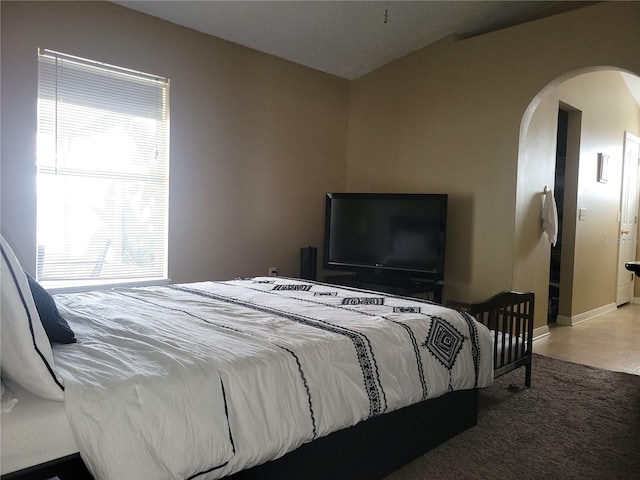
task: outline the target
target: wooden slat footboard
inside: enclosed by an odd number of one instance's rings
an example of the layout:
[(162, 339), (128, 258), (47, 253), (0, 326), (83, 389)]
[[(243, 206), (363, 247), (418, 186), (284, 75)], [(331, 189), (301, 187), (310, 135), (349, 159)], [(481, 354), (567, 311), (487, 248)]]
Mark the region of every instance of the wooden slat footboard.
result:
[(447, 306), (469, 313), (491, 330), (493, 336), (494, 376), (496, 377), (520, 367), (525, 367), (525, 387), (531, 387), (533, 326), (534, 318), (534, 292), (522, 292), (506, 291), (498, 294), (486, 300), (475, 303), (464, 303), (453, 301), (447, 302)]

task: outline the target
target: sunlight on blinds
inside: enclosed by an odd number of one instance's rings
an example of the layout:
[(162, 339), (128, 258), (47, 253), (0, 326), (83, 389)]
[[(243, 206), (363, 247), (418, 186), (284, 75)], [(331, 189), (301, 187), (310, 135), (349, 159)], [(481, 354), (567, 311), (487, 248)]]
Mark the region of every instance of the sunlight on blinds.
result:
[(165, 279), (167, 275), (168, 158), (169, 121), (168, 80), (162, 78), (41, 49), (39, 56), (38, 124), (37, 145), (37, 278), (49, 287), (65, 284), (112, 283)]

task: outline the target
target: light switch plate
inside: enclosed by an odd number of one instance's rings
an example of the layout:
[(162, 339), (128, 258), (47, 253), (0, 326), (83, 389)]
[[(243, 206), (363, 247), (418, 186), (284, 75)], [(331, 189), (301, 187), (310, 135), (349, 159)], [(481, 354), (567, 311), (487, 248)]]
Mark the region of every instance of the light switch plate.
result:
[(587, 209), (585, 208), (580, 208), (579, 211), (579, 220), (584, 220), (586, 219)]

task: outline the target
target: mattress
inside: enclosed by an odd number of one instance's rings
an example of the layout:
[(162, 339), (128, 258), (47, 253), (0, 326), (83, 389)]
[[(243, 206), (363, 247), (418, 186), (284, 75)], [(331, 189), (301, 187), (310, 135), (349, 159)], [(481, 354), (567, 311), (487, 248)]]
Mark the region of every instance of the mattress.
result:
[(96, 292), (56, 296), (56, 303), (75, 331), (78, 343), (55, 346), (56, 372), (65, 380), (65, 402), (43, 400), (14, 385), (9, 385), (19, 400), (10, 412), (2, 414), (1, 472), (8, 473), (80, 452), (96, 478), (191, 478), (214, 479), (278, 457), (309, 441), (358, 422), (454, 390), (486, 387), (493, 381), (490, 331), (467, 316), (427, 301), (292, 279), (261, 278)]
[(14, 384), (8, 383), (7, 387), (18, 400), (9, 413), (2, 413), (0, 420), (0, 471), (2, 475), (79, 452), (62, 402), (41, 399)]
[(497, 332), (494, 330), (490, 330), (491, 336), (494, 343), (494, 348), (495, 360), (494, 369), (497, 369), (509, 363), (522, 356), (522, 354), (527, 352), (527, 345), (524, 335), (511, 335), (505, 332)]
[(294, 279), (260, 277), (251, 279), (117, 290), (55, 296), (59, 309), (74, 330), (79, 342), (55, 348), (56, 369), (65, 383), (65, 408), (83, 459), (96, 478), (217, 478), (277, 458), (305, 443), (361, 421), (450, 391), (486, 387), (493, 380), (490, 331), (468, 316), (430, 302)]

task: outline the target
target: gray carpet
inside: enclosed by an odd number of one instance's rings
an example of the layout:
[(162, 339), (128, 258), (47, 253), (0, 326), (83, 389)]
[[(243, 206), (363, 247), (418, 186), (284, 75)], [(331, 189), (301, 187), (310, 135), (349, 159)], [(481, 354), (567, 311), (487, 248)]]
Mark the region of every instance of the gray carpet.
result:
[(603, 370), (536, 355), (534, 359), (532, 388), (513, 391), (507, 389), (511, 383), (523, 384), (524, 369), (520, 369), (497, 379), (491, 387), (481, 391), (478, 426), (464, 432), (389, 476), (384, 480), (509, 479), (640, 479), (640, 376)]

